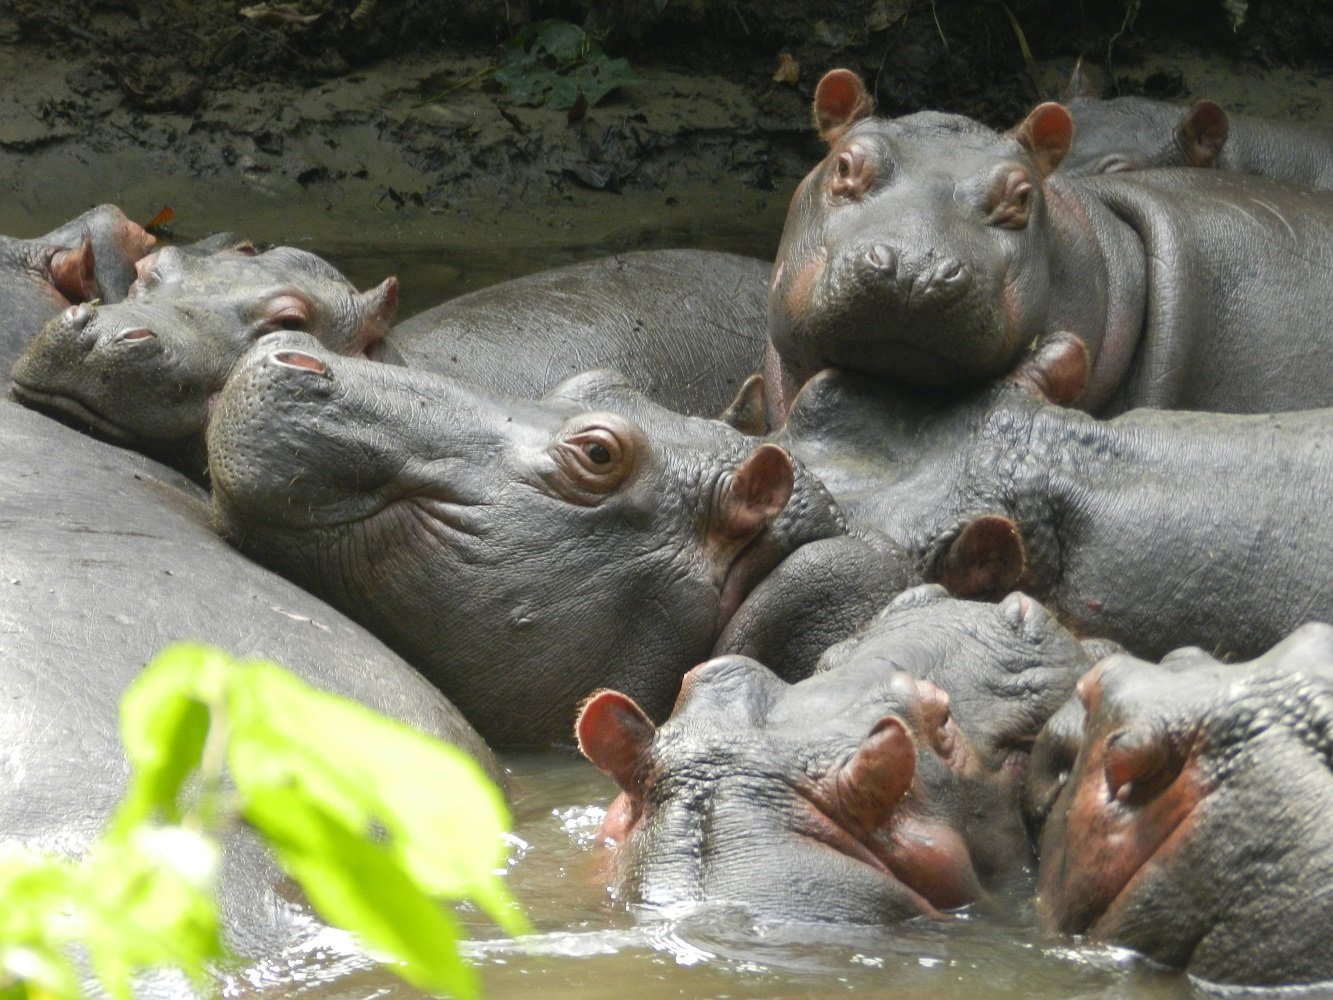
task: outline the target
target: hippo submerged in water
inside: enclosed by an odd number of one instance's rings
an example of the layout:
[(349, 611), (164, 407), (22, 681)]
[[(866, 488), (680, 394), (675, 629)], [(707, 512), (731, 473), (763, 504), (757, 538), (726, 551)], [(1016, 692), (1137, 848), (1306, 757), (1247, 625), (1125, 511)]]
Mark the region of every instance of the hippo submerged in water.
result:
[(901, 595), (854, 637), (828, 651), (815, 676), (787, 685), (753, 659), (731, 656), (708, 661), (689, 673), (671, 718), (659, 728), (621, 692), (601, 691), (585, 704), (577, 725), (580, 748), (622, 791), (607, 813), (602, 833), (613, 842), (614, 883), (621, 900), (666, 904), (687, 901), (727, 901), (742, 904), (763, 918), (873, 923), (942, 914), (1023, 880), (1033, 859), (1018, 811), (1018, 786), (1027, 749), (1095, 657), (1036, 603), (1018, 593), (995, 605), (951, 599), (937, 586), (924, 586)]
[(778, 423), (796, 385), (828, 365), (868, 372), (894, 381), (932, 388), (974, 386), (1009, 373), (1035, 341), (1071, 332), (1089, 353), (1090, 375), (1076, 401), (1082, 409), (1107, 414), (1142, 406), (1256, 412), (1333, 405), (1333, 350), (1322, 349), (1333, 304), (1333, 195), (1224, 171), (1164, 170), (1075, 179), (1054, 172), (1070, 147), (1074, 128), (1067, 110), (1054, 102), (1038, 106), (1012, 134), (1002, 135), (964, 117), (927, 111), (891, 120), (874, 117), (863, 82), (848, 70), (833, 70), (819, 83), (813, 107), (830, 151), (795, 192), (776, 259), (769, 305), (771, 352), (768, 367), (771, 418)]
[(1042, 833), (1038, 908), (1053, 929), (1126, 946), (1207, 981), (1255, 987), (1333, 982), (1333, 952), (1327, 942), (1333, 912), (1333, 783), (1330, 779), (1330, 733), (1333, 729), (1333, 627), (1311, 623), (1248, 664), (1221, 664), (1200, 649), (1181, 650), (1156, 665), (1126, 656), (1108, 657), (1079, 682), (1078, 723), (1063, 730), (1074, 746), (1064, 785)]

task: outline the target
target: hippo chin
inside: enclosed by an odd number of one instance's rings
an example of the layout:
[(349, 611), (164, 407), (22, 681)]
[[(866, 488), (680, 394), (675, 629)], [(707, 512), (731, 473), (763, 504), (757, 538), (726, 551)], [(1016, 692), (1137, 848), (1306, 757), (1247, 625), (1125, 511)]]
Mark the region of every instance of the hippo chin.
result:
[(615, 888), (621, 899), (659, 904), (724, 901), (743, 905), (765, 919), (870, 923), (944, 917), (947, 911), (984, 900), (991, 891), (1025, 881), (1033, 857), (1019, 816), (1017, 790), (1026, 750), (1049, 715), (1071, 694), (1092, 656), (1036, 602), (1016, 593), (997, 605), (957, 601), (935, 585), (905, 591), (854, 637), (828, 651), (816, 675), (789, 685), (750, 657), (726, 656), (708, 661), (688, 673), (672, 715), (659, 729), (626, 694), (604, 690), (586, 702), (577, 724), (580, 749), (621, 788), (601, 831), (613, 845)]
[(1333, 955), (1327, 940), (1333, 905), (1327, 886), (1333, 883), (1333, 786), (1329, 775), (1330, 726), (1333, 722), (1333, 626), (1309, 623), (1250, 663), (1223, 665), (1200, 649), (1180, 651), (1157, 665), (1121, 655), (1104, 660), (1079, 682), (1080, 733), (1064, 723), (1060, 730), (1076, 740), (1077, 752), (1042, 834), (1038, 908), (1051, 928), (1137, 949), (1155, 960), (1211, 982), (1252, 986), (1306, 985), (1333, 981)]
[(755, 585), (804, 543), (845, 533), (840, 514), (825, 491), (778, 447), (749, 438), (722, 421), (685, 417), (652, 404), (617, 377), (597, 372), (567, 382), (538, 402), (498, 396), (441, 376), (331, 354), (304, 337), (298, 346), (259, 344), (242, 363), (220, 396), (207, 436), (215, 509), (220, 528), (238, 547), (325, 597), (385, 639), (447, 693), (492, 743), (536, 745), (566, 739), (578, 701), (608, 682), (628, 690), (653, 713), (665, 715), (685, 670), (707, 656), (719, 633)]

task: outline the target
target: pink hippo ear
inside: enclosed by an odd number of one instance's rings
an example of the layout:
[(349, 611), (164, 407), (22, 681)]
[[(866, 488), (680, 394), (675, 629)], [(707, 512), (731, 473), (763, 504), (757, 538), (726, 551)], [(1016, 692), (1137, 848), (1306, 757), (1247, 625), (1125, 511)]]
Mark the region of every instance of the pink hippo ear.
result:
[(92, 241), (86, 237), (77, 249), (59, 249), (49, 258), (48, 269), (49, 279), (53, 287), (73, 305), (98, 298), (100, 293), (95, 274), (95, 261)]
[(1058, 102), (1045, 102), (1034, 108), (1012, 134), (1028, 153), (1037, 169), (1042, 180), (1056, 169), (1068, 153), (1073, 140), (1073, 122), (1068, 110)]
[(911, 787), (916, 770), (916, 747), (906, 723), (896, 715), (885, 715), (878, 720), (850, 758), (839, 768), (834, 782), (839, 821), (852, 832), (862, 835), (886, 825), (898, 804)]
[(1086, 344), (1082, 339), (1067, 331), (1057, 331), (1043, 337), (1004, 380), (1047, 402), (1063, 406), (1074, 404), (1084, 393), (1090, 374), (1090, 360)]
[(839, 68), (828, 71), (816, 86), (812, 110), (813, 120), (819, 136), (831, 145), (847, 127), (856, 121), (868, 116), (873, 112), (874, 102), (859, 75), (849, 69)]
[(954, 597), (996, 600), (1017, 588), (1026, 567), (1025, 547), (1016, 524), (1010, 519), (1000, 515), (988, 514), (976, 518), (965, 526), (951, 544), (942, 562), (937, 579)]
[(735, 540), (744, 540), (756, 535), (785, 509), (794, 488), (794, 471), (790, 457), (784, 449), (766, 442), (756, 448), (733, 473), (722, 494), (718, 515), (719, 530), (724, 537)]
[(1214, 167), (1229, 135), (1229, 120), (1225, 111), (1213, 101), (1201, 100), (1194, 103), (1177, 127), (1175, 139), (1184, 154), (1187, 165), (1198, 167)]
[(578, 747), (585, 757), (614, 780), (622, 791), (632, 794), (639, 788), (641, 771), (656, 731), (655, 725), (632, 699), (620, 692), (604, 688), (590, 696), (581, 709), (575, 725)]

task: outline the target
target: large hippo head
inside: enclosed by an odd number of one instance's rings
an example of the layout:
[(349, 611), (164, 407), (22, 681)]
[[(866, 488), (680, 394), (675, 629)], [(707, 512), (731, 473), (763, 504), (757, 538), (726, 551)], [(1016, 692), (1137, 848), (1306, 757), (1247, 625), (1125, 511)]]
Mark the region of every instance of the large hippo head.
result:
[(1070, 141), (1070, 117), (1059, 104), (1041, 104), (1015, 132), (1003, 135), (964, 117), (927, 111), (892, 120), (871, 116), (872, 103), (860, 78), (846, 69), (827, 73), (816, 90), (813, 113), (830, 152), (796, 188), (772, 274), (769, 305), (769, 337), (785, 369), (798, 383), (825, 366), (845, 367), (931, 388), (975, 384), (1009, 371), (1023, 349), (1043, 330), (1051, 281), (1042, 180), (1058, 165)]
[(1041, 606), (1017, 593), (997, 605), (958, 601), (931, 585), (902, 594), (856, 637), (828, 651), (821, 672), (790, 686), (752, 658), (718, 657), (689, 672), (671, 718), (659, 728), (623, 693), (604, 690), (588, 701), (576, 725), (581, 749), (623, 789), (608, 812), (602, 833), (614, 843), (615, 885), (620, 898), (658, 904), (728, 900), (767, 918), (874, 923), (931, 915), (968, 904), (1025, 873), (1031, 850), (1018, 813), (1016, 781), (1026, 750), (1050, 712), (1069, 695), (1090, 658)]
[(139, 260), (137, 278), (124, 301), (111, 304), (86, 303), (67, 309), (45, 325), (13, 367), (14, 395), (22, 401), (89, 428), (106, 439), (170, 458), (185, 453), (185, 464), (197, 459), (198, 441), (212, 401), (235, 362), (256, 339), (277, 330), (304, 330), (341, 353), (359, 353), (373, 348), (388, 332), (396, 305), (396, 279), (390, 278), (373, 290), (361, 294), (330, 264), (308, 251), (283, 246), (259, 254), (247, 243), (211, 252), (169, 246)]
[(756, 442), (723, 422), (677, 415), (647, 401), (617, 376), (596, 372), (562, 384), (540, 402), (498, 396), (441, 376), (331, 354), (304, 337), (300, 346), (258, 345), (233, 375), (219, 399), (207, 438), (215, 507), (221, 530), (245, 551), (315, 591), (378, 634), (435, 682), (492, 743), (537, 745), (568, 738), (578, 701), (600, 685), (620, 686), (664, 717), (687, 669), (707, 656), (718, 633), (754, 583), (804, 540), (841, 534), (842, 520), (829, 496), (777, 446)]
[(1333, 918), (1333, 783), (1330, 773), (1333, 721), (1333, 627), (1314, 623), (1302, 627), (1261, 657), (1246, 664), (1223, 664), (1199, 649), (1183, 650), (1155, 665), (1122, 654), (1105, 659), (1078, 683), (1083, 722), (1079, 749), (1044, 828), (1041, 844), (1038, 909), (1052, 928), (1137, 949), (1155, 960), (1214, 982), (1260, 986), (1306, 984), (1333, 980), (1333, 956), (1326, 932)]

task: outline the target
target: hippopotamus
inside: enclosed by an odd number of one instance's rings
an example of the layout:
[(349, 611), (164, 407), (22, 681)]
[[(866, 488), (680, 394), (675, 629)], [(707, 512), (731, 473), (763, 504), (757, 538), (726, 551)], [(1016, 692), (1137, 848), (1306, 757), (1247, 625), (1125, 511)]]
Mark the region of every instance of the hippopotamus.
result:
[(927, 111), (891, 120), (875, 117), (861, 79), (847, 70), (833, 70), (819, 82), (813, 108), (830, 152), (796, 188), (773, 270), (769, 306), (769, 409), (775, 425), (798, 384), (828, 365), (842, 367), (921, 387), (957, 392), (1005, 376), (1046, 337), (1070, 333), (1088, 356), (1091, 372), (1075, 405), (1105, 416), (1140, 406), (1262, 413), (1333, 404), (1333, 352), (1320, 350), (1333, 304), (1327, 249), (1333, 242), (1333, 195), (1225, 171), (1157, 170), (1093, 177), (1067, 177), (1055, 172), (1070, 146), (1074, 128), (1067, 109), (1055, 102), (1042, 103), (1011, 133), (1001, 134), (962, 116)]
[(746, 378), (761, 368), (767, 338), (766, 309), (770, 262), (728, 253), (685, 248), (623, 253), (540, 272), (489, 286), (446, 302), (399, 323), (386, 340), (386, 354), (395, 350), (406, 365), (469, 381), (506, 394), (535, 399), (571, 375), (598, 368), (618, 370), (652, 400), (689, 415), (716, 416), (735, 398)]
[(1333, 785), (1329, 780), (1329, 735), (1333, 722), (1333, 626), (1311, 622), (1248, 663), (1222, 664), (1200, 648), (1181, 650), (1158, 665), (1126, 655), (1107, 657), (1079, 682), (1078, 693), (1085, 719), (1074, 764), (1044, 828), (1038, 884), (1038, 911), (1052, 929), (1136, 949), (1154, 960), (1214, 983), (1261, 987), (1305, 985), (1333, 981), (1333, 954), (1326, 935), (1333, 917), (1333, 824)]
[(165, 247), (142, 259), (128, 298), (111, 306), (85, 303), (64, 310), (42, 328), (12, 368), (13, 393), (20, 401), (65, 419), (110, 441), (148, 453), (201, 478), (204, 472), (202, 432), (211, 403), (235, 362), (255, 340), (275, 330), (302, 330), (344, 353), (373, 353), (390, 328), (397, 302), (397, 282), (392, 276), (370, 291), (359, 292), (336, 268), (315, 254), (294, 247), (276, 247), (259, 254), (248, 241), (230, 241), (228, 246)]
[(1333, 124), (1280, 122), (1228, 113), (1214, 101), (1200, 99), (1188, 107), (1136, 96), (1124, 96), (1104, 100), (1081, 96), (1064, 102), (1074, 124), (1072, 148), (1059, 166), (1060, 173), (1074, 176), (1173, 166), (1208, 167), (1259, 175), (1323, 190), (1333, 190)]
[(754, 659), (732, 655), (712, 659), (689, 671), (671, 717), (658, 728), (626, 694), (606, 689), (589, 698), (576, 723), (580, 749), (621, 789), (602, 823), (601, 837), (613, 844), (614, 889), (619, 899), (660, 905), (703, 901), (741, 903), (765, 919), (877, 923), (931, 917), (986, 899), (990, 891), (1024, 886), (1033, 859), (1018, 809), (1017, 785), (1028, 748), (1047, 717), (1069, 697), (1093, 657), (1036, 602), (1017, 592), (994, 604), (949, 599), (941, 587), (928, 585), (904, 592), (853, 637), (827, 651), (815, 675), (788, 685)]
[[(272, 658), (317, 688), (343, 695), (465, 750), (499, 784), (504, 774), (483, 741), (445, 698), (388, 648), (330, 606), (237, 553), (213, 533), (205, 494), (184, 476), (139, 454), (102, 443), (6, 399), (0, 399), (0, 518), (5, 540), (0, 549), (0, 667), (5, 695), (0, 710), (4, 747), (0, 778), (0, 839), (66, 855), (79, 855), (100, 832), (126, 789), (128, 764), (119, 740), (118, 699), (146, 662), (164, 647), (181, 639), (209, 643), (240, 657)], [(245, 961), (266, 960), (269, 974), (282, 978), (287, 959), (312, 942), (322, 927), (255, 837), (238, 828), (225, 838), (219, 896), (228, 946)], [(186, 996), (183, 982), (165, 996)]]
[(869, 523), (907, 550), (924, 580), (941, 583), (958, 596), (994, 599), (1017, 587), (1042, 601), (1075, 633), (1112, 639), (1139, 655), (1155, 658), (1183, 645), (1199, 645), (1231, 658), (1257, 655), (1306, 620), (1333, 618), (1333, 535), (1324, 529), (1324, 514), (1333, 484), (1333, 409), (1254, 415), (1142, 409), (1106, 420), (1048, 402), (1015, 385), (997, 384), (957, 399), (903, 388), (887, 394), (878, 378), (830, 370), (809, 381), (798, 397), (784, 429), (770, 438), (799, 458), (833, 493), (850, 524)]
[[(243, 551), (327, 599), (382, 638), (440, 687), (494, 746), (567, 742), (577, 703), (598, 686), (618, 686), (663, 719), (686, 670), (703, 660), (733, 619), (747, 618), (746, 636), (765, 631), (746, 604), (763, 589), (762, 607), (783, 615), (807, 593), (818, 602), (804, 613), (821, 642), (843, 638), (912, 577), (898, 549), (877, 550), (848, 534), (840, 512), (823, 487), (777, 446), (742, 433), (721, 420), (685, 416), (654, 404), (616, 374), (594, 371), (564, 382), (539, 401), (504, 396), (444, 376), (333, 354), (309, 338), (284, 337), (282, 343), (261, 342), (242, 360), (219, 396), (207, 434), (213, 504), (219, 530)], [(843, 579), (846, 566), (879, 568)]]
[(0, 315), (0, 367), (7, 368), (44, 322), (72, 304), (97, 299), (110, 302), (123, 298), (133, 277), (135, 262), (150, 251), (156, 239), (130, 220), (114, 205), (100, 205), (45, 235), (29, 239), (0, 236), (0, 302), (4, 307)]

